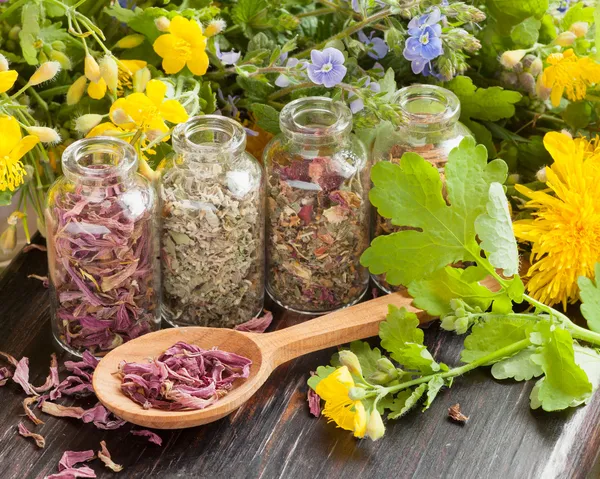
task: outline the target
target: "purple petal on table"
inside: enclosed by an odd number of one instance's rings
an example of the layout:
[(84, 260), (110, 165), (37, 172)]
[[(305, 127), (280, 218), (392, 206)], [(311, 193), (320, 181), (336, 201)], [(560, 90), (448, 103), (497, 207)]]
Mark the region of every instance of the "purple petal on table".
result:
[(36, 444), (39, 448), (45, 448), (45, 439), (42, 435), (29, 431), (22, 423), (18, 423), (18, 431), (20, 435), (26, 438), (33, 438)]
[(78, 419), (82, 419), (81, 418), (85, 412), (84, 408), (72, 406), (65, 406), (51, 402), (46, 400), (42, 402), (40, 406), (42, 411), (47, 414), (57, 417), (70, 417)]
[(18, 363), (15, 370), (13, 377), (13, 381), (21, 386), (27, 395), (36, 395), (36, 392), (34, 391), (32, 386), (29, 382), (29, 360), (27, 357), (23, 357)]
[(321, 412), (321, 408), (320, 404), (321, 400), (320, 396), (311, 388), (309, 386), (307, 395), (307, 399), (309, 406), (309, 410), (312, 415), (316, 417), (320, 417)]
[(86, 450), (84, 451), (65, 451), (62, 456), (58, 466), (59, 471), (63, 471), (67, 469), (71, 468), (80, 463), (85, 462), (92, 460), (95, 456), (94, 450)]
[(162, 438), (155, 433), (149, 430), (145, 429), (143, 430), (132, 430), (131, 433), (132, 435), (139, 436), (147, 437), (149, 442), (153, 443), (159, 446), (162, 446)]
[(82, 466), (78, 468), (69, 468), (65, 469), (58, 473), (47, 476), (43, 479), (66, 479), (89, 478), (95, 478), (97, 477), (94, 471), (90, 467), (86, 466)]
[(35, 425), (39, 425), (44, 424), (44, 421), (40, 420), (34, 413), (30, 408), (30, 405), (37, 402), (41, 398), (35, 397), (26, 397), (23, 401), (23, 407), (25, 414)]
[[(269, 311), (265, 311), (263, 315), (252, 319), (235, 327), (234, 329), (240, 331), (258, 333), (262, 333), (269, 327), (273, 320), (273, 314)], [(303, 208), (310, 208), (312, 212), (312, 206), (306, 205)], [(300, 218), (304, 220), (300, 214), (302, 213), (302, 207), (299, 214)], [(310, 217), (311, 213), (307, 213)]]
[(51, 356), (50, 371), (44, 384), (38, 387), (32, 386), (32, 388), (37, 394), (41, 393), (46, 392), (53, 388), (57, 387), (59, 383), (58, 368), (58, 364), (56, 354), (52, 352)]

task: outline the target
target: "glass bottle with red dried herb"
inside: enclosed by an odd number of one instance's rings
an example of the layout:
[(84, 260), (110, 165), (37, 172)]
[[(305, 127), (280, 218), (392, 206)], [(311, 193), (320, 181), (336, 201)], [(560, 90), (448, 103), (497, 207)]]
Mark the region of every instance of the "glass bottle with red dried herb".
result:
[(163, 283), (163, 319), (176, 326), (191, 325), (218, 327), (233, 327), (258, 315), (262, 311), (264, 296), (264, 176), (261, 165), (245, 150), (246, 136), (244, 128), (237, 121), (218, 115), (204, 115), (177, 126), (173, 134), (173, 144), (176, 155), (168, 163), (163, 172), (159, 189), (162, 204), (161, 251)]
[[(407, 152), (417, 153), (432, 164), (442, 175), (451, 150), (458, 145), (463, 138), (472, 133), (458, 120), (460, 115), (460, 101), (454, 93), (446, 89), (434, 85), (416, 84), (399, 89), (393, 100), (399, 105), (404, 120), (401, 126), (394, 128), (391, 124), (385, 125), (378, 136), (374, 146), (374, 161), (387, 161), (399, 163), (403, 154)], [(372, 216), (373, 220), (372, 237), (393, 233), (405, 228), (392, 225), (391, 220), (381, 217), (375, 210)], [(385, 279), (385, 275), (373, 275), (374, 282), (384, 291), (388, 293), (404, 288), (390, 285)]]
[(360, 264), (360, 256), (369, 244), (369, 208), (368, 193), (370, 187), (368, 155), (364, 146), (352, 133), (352, 113), (345, 104), (323, 97), (308, 97), (291, 102), (284, 107), (280, 116), (281, 134), (274, 138), (265, 150), (264, 157), (267, 174), (267, 290), (274, 301), (286, 308), (303, 313), (323, 313), (354, 304), (360, 300), (368, 288), (369, 274)]
[(125, 342), (160, 327), (160, 280), (157, 233), (157, 199), (151, 184), (137, 172), (138, 157), (132, 146), (118, 139), (106, 137), (96, 137), (77, 141), (66, 149), (62, 157), (63, 176), (53, 184), (49, 191), (45, 213), (47, 225), (50, 293), (53, 333), (61, 345), (71, 353), (79, 355), (86, 349), (98, 357)]

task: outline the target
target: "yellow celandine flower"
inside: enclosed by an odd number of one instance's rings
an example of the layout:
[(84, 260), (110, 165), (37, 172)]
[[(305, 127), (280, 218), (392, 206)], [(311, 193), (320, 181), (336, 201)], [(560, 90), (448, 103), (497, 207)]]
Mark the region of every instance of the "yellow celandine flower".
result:
[[(147, 62), (140, 60), (120, 60), (118, 76), (117, 96), (119, 97), (123, 96), (125, 89), (132, 89), (133, 87), (132, 79), (136, 72), (147, 66)], [(121, 65), (125, 67), (126, 69), (121, 68)]]
[(554, 106), (558, 106), (564, 92), (570, 101), (577, 101), (585, 98), (587, 87), (600, 82), (600, 64), (587, 57), (578, 58), (572, 49), (568, 49), (563, 53), (554, 53), (548, 56), (547, 61), (550, 66), (546, 67), (543, 73), (542, 81), (545, 87), (551, 89), (551, 101)]
[(367, 415), (364, 406), (360, 400), (352, 400), (349, 396), (350, 389), (355, 386), (353, 379), (347, 367), (342, 366), (320, 381), (317, 385), (315, 391), (325, 402), (323, 411), (323, 415), (329, 419), (329, 422), (334, 422), (341, 428), (354, 432), (354, 436), (360, 438), (365, 436), (367, 425)]
[(14, 70), (9, 70), (5, 71), (0, 71), (0, 93), (4, 93), (11, 89), (14, 85), (18, 77), (18, 73)]
[(29, 151), (37, 144), (39, 140), (36, 136), (30, 135), (22, 137), (21, 128), (18, 122), (15, 118), (7, 116), (0, 116), (0, 191), (4, 191), (8, 190), (13, 191), (23, 183), (25, 172), (21, 159)]
[(205, 74), (209, 65), (209, 61), (208, 56), (205, 51), (207, 41), (200, 26), (196, 21), (187, 19), (181, 16), (176, 16), (171, 21), (168, 29), (169, 33), (161, 36), (154, 42), (153, 47), (156, 53), (163, 58), (162, 66), (166, 74), (175, 74), (182, 70), (186, 64), (191, 72), (195, 75), (201, 76)]
[(543, 191), (533, 191), (522, 185), (516, 185), (517, 190), (530, 199), (524, 207), (532, 209), (532, 219), (521, 220), (514, 222), (514, 231), (518, 240), (532, 242), (532, 265), (527, 273), (530, 278), (527, 287), (531, 295), (536, 299), (550, 305), (562, 303), (563, 307), (578, 300), (579, 294), (577, 280), (579, 276), (594, 277), (594, 264), (600, 260), (600, 139), (589, 141), (584, 138), (573, 139), (565, 134), (550, 132), (544, 138), (544, 144), (554, 160), (553, 164), (545, 169), (548, 189)]
[(147, 85), (145, 93), (133, 93), (114, 102), (110, 110), (110, 118), (113, 123), (126, 130), (136, 130), (140, 129), (146, 132), (158, 132), (165, 133), (169, 131), (165, 121), (177, 124), (187, 121), (188, 115), (183, 106), (176, 99), (165, 100), (167, 86), (159, 80), (150, 80)]

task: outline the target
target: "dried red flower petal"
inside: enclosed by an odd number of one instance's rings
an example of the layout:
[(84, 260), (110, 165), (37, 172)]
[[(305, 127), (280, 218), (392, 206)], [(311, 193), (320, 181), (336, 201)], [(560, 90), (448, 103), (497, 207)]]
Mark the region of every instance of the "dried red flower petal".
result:
[(240, 331), (258, 333), (262, 333), (269, 327), (273, 320), (273, 314), (269, 311), (265, 310), (263, 315), (252, 319), (235, 327), (234, 329)]
[(18, 430), (20, 435), (27, 438), (33, 438), (36, 444), (39, 448), (45, 448), (45, 439), (42, 435), (29, 431), (22, 423), (18, 423)]
[(149, 430), (143, 429), (145, 430), (133, 430), (132, 429), (131, 434), (137, 436), (141, 436), (148, 437), (148, 441), (155, 444), (159, 446), (162, 446), (162, 438), (155, 433)]

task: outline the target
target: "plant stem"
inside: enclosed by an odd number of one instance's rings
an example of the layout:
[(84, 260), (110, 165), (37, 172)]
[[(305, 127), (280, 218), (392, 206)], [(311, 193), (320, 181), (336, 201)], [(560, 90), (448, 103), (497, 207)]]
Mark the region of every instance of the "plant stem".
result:
[(282, 89), (268, 96), (268, 100), (275, 100), (284, 97), (289, 94), (299, 89), (306, 88), (313, 86), (318, 86), (311, 82), (301, 82), (303, 83), (296, 84)]
[(327, 7), (324, 8), (316, 9), (312, 11), (309, 11), (294, 15), (298, 18), (302, 18), (314, 16), (318, 16), (333, 13), (338, 9)]

